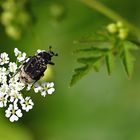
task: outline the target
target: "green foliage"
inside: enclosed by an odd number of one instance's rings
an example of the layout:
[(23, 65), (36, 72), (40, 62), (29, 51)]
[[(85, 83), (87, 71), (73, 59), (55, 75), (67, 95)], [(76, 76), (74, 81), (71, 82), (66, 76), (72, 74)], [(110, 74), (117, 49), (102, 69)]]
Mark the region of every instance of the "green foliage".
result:
[[(131, 53), (132, 50), (134, 50), (138, 49), (138, 46), (134, 43), (128, 40), (127, 39), (128, 30), (122, 26), (118, 26), (116, 25), (120, 25), (120, 23), (118, 24), (112, 24), (106, 27), (108, 28), (106, 30), (105, 28), (102, 32), (98, 32), (92, 35), (88, 36), (84, 38), (83, 37), (79, 40), (74, 43), (80, 44), (84, 44), (86, 47), (88, 43), (88, 47), (87, 48), (83, 48), (77, 49), (74, 53), (79, 56), (80, 55), (81, 57), (77, 59), (77, 62), (82, 64), (85, 66), (80, 67), (75, 69), (75, 72), (71, 79), (70, 86), (72, 86), (83, 77), (89, 73), (89, 72), (95, 70), (93, 71), (99, 72), (100, 69), (103, 63), (104, 64), (105, 62), (107, 69), (108, 75), (111, 75), (112, 72), (115, 64), (115, 62), (114, 62), (116, 57), (120, 57), (121, 60), (125, 71), (126, 72), (128, 77), (131, 77), (133, 71), (134, 65), (134, 60), (135, 60), (132, 54)], [(120, 37), (120, 29), (122, 31), (123, 29), (124, 36), (122, 33)]]
[(52, 20), (57, 22), (61, 21), (65, 18), (66, 14), (66, 9), (64, 5), (60, 3), (52, 3), (49, 8), (50, 10), (50, 14), (52, 18)]
[(75, 84), (77, 81), (81, 79), (81, 77), (85, 76), (92, 68), (92, 67), (88, 65), (84, 65), (86, 66), (80, 67), (75, 69), (75, 74), (74, 74), (70, 84), (71, 86)]
[(125, 70), (128, 76), (128, 77), (132, 77), (131, 76), (133, 72), (134, 66), (134, 62), (135, 58), (134, 57), (131, 53), (130, 51), (132, 50), (130, 49), (135, 50), (137, 49), (136, 45), (130, 42), (124, 42), (122, 45), (121, 55), (120, 56)]
[(27, 1), (25, 0), (18, 0), (20, 1), (12, 0), (4, 0), (6, 1), (2, 1), (0, 6), (2, 7), (1, 20), (2, 25), (5, 27), (5, 31), (7, 35), (13, 39), (17, 40), (21, 38), (22, 31), (26, 28), (29, 23), (30, 19), (30, 16), (27, 11), (26, 7)]
[(109, 75), (111, 75), (114, 65), (114, 56), (110, 50), (106, 55), (105, 58), (107, 69)]

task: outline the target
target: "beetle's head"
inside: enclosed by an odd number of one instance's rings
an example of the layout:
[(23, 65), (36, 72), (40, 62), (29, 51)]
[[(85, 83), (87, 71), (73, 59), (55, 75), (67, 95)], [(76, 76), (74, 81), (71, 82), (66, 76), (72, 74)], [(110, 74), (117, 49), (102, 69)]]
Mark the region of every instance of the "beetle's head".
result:
[(58, 56), (58, 54), (53, 52), (52, 50), (51, 52), (51, 48), (53, 47), (49, 46), (49, 49), (48, 54), (51, 56), (49, 57)]
[(54, 56), (58, 56), (58, 54), (53, 52), (52, 50), (51, 52), (51, 47), (50, 45), (49, 50), (48, 52), (44, 51), (38, 53), (39, 56), (43, 58), (43, 59), (47, 61), (51, 61), (51, 58)]

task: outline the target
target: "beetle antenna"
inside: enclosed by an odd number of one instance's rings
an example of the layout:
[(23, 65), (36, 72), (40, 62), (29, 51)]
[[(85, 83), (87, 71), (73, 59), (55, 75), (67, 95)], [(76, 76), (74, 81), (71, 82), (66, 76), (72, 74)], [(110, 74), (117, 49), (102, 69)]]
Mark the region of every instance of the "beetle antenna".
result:
[(53, 46), (49, 46), (49, 52), (53, 53), (53, 56), (58, 56), (58, 53), (54, 54), (55, 53), (51, 51), (52, 47)]
[(57, 53), (55, 54), (54, 55), (54, 56), (58, 56), (58, 53)]
[(49, 46), (49, 50), (51, 53), (52, 46)]

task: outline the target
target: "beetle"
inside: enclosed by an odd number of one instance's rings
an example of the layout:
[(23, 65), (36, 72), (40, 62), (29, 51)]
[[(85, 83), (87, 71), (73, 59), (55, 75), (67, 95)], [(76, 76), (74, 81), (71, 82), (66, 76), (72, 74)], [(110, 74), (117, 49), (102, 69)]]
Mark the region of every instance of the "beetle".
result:
[(51, 52), (51, 45), (49, 48), (49, 51), (42, 51), (33, 56), (30, 57), (25, 60), (25, 61), (22, 65), (20, 71), (20, 81), (23, 81), (21, 82), (29, 84), (33, 83), (32, 85), (36, 82), (42, 77), (44, 76), (44, 73), (47, 68), (47, 64), (54, 65), (54, 64), (51, 60), (53, 56), (58, 56), (58, 54), (53, 52), (52, 50)]

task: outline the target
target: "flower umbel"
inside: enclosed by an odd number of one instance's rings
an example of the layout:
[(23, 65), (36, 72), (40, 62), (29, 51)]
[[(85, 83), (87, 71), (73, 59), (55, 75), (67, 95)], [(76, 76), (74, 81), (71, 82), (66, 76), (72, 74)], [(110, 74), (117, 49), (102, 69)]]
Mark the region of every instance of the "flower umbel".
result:
[(21, 62), (25, 60), (26, 58), (26, 53), (24, 51), (23, 53), (16, 48), (14, 50), (15, 55), (17, 58), (18, 62)]
[(3, 65), (9, 63), (9, 59), (8, 54), (4, 52), (5, 53), (1, 53), (0, 56), (0, 65)]
[(21, 103), (22, 109), (26, 111), (27, 112), (31, 109), (32, 109), (34, 104), (30, 98), (31, 97), (27, 97), (24, 99), (22, 99), (20, 103)]
[(9, 65), (9, 71), (13, 73), (15, 73), (17, 69), (17, 64), (14, 62), (10, 62)]
[(48, 94), (52, 94), (55, 91), (53, 82), (45, 82), (41, 84), (36, 83), (35, 85), (23, 83), (20, 79), (20, 66), (22, 66), (23, 62), (27, 61), (26, 53), (24, 52), (19, 51), (16, 47), (14, 50), (14, 51), (16, 58), (17, 56), (17, 61), (15, 62), (10, 62), (10, 60), (7, 53), (4, 53), (6, 52), (0, 54), (0, 108), (7, 108), (5, 112), (5, 116), (12, 122), (17, 121), (23, 116), (23, 111), (28, 112), (33, 108), (34, 104), (31, 98), (32, 97), (25, 96), (22, 92), (23, 89), (25, 89), (28, 91), (32, 90), (33, 87), (35, 93), (41, 92), (40, 93), (41, 95), (45, 97), (47, 93)]
[(53, 82), (49, 83), (50, 82), (45, 82), (40, 85), (38, 84), (35, 84), (35, 86), (34, 90), (36, 93), (41, 92), (41, 95), (45, 97), (47, 93), (48, 94), (52, 94), (55, 90), (54, 87), (54, 83)]
[(19, 118), (22, 117), (22, 113), (20, 109), (18, 107), (16, 103), (12, 104), (10, 104), (8, 108), (5, 112), (6, 113), (5, 116), (10, 119), (11, 122), (18, 121)]

